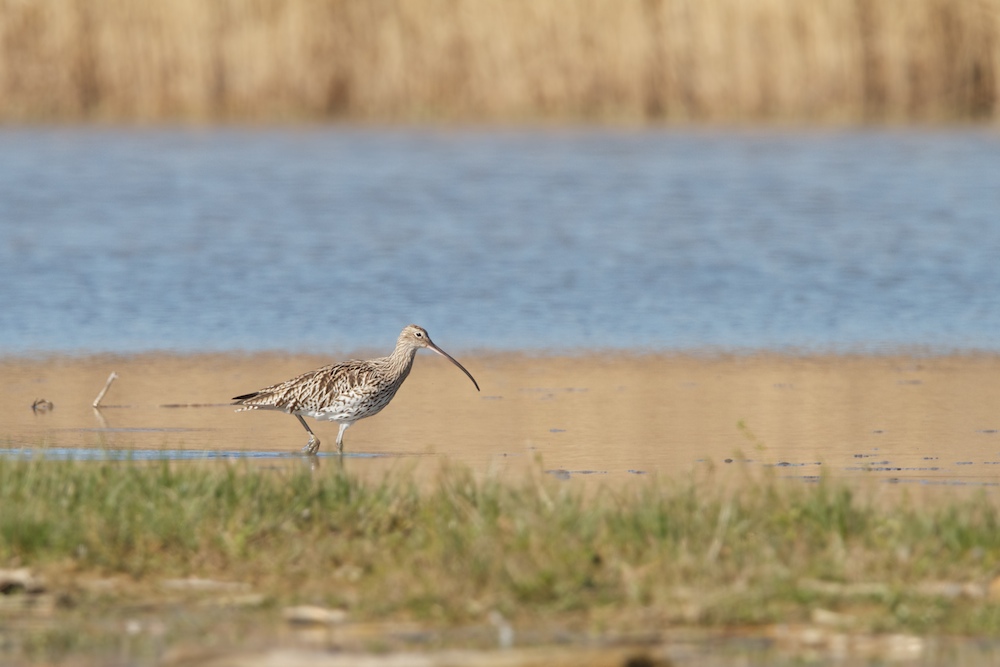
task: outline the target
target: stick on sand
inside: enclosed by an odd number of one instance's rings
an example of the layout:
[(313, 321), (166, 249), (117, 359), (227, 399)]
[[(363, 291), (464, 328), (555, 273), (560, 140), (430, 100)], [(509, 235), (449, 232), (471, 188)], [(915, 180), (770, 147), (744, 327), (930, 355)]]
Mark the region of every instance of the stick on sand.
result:
[(95, 408), (99, 408), (99, 405), (102, 400), (113, 382), (118, 377), (117, 373), (113, 371), (109, 376), (105, 385), (95, 399), (92, 405)]

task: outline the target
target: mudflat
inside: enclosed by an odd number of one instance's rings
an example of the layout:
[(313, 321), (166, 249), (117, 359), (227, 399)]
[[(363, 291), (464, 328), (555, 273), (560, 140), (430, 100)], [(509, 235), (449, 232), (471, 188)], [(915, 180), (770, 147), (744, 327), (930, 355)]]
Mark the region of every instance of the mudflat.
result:
[[(628, 482), (645, 477), (683, 477), (705, 470), (767, 470), (771, 474), (807, 482), (822, 475), (915, 489), (1000, 487), (1000, 356), (980, 354), (937, 356), (897, 355), (882, 356), (750, 354), (607, 354), (557, 356), (506, 354), (457, 355), (483, 388), (479, 393), (457, 368), (433, 355), (419, 354), (412, 372), (392, 403), (376, 417), (360, 421), (346, 432), (344, 466), (363, 477), (410, 465), (417, 475), (450, 463), (465, 466), (482, 475), (519, 477), (531, 465), (570, 483)], [(109, 449), (134, 452), (136, 458), (245, 458), (269, 465), (300, 465), (297, 454), (309, 437), (293, 417), (277, 412), (235, 412), (228, 399), (288, 378), (337, 359), (283, 354), (214, 354), (180, 355), (154, 353), (131, 356), (1, 358), (0, 435), (7, 450), (64, 456)], [(332, 462), (337, 424), (309, 422), (322, 442), (319, 463)], [(118, 374), (97, 411), (90, 406), (112, 371)], [(32, 410), (37, 398), (52, 402), (51, 411)]]

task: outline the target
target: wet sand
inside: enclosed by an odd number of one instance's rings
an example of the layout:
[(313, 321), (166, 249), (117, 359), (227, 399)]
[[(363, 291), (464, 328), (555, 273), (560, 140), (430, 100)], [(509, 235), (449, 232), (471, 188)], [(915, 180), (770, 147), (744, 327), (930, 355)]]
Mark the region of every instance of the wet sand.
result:
[[(931, 489), (978, 489), (1000, 497), (1000, 355), (919, 356), (657, 355), (532, 356), (502, 353), (458, 357), (483, 387), (479, 394), (463, 374), (443, 359), (423, 353), (394, 401), (376, 417), (358, 422), (346, 432), (344, 467), (377, 478), (389, 471), (426, 475), (447, 462), (469, 467), (478, 474), (516, 480), (534, 468), (571, 484), (592, 485), (594, 479), (614, 484), (642, 479), (684, 479), (693, 475), (741, 477), (755, 470), (807, 484), (822, 474), (881, 487), (906, 488), (921, 496)], [(70, 455), (116, 447), (135, 452), (137, 458), (243, 458), (269, 467), (303, 465), (296, 455), (309, 437), (293, 417), (275, 412), (234, 412), (228, 399), (332, 361), (323, 357), (270, 354), (143, 355), (123, 357), (104, 356), (1, 359), (0, 447)], [(311, 423), (322, 442), (320, 465), (339, 465), (333, 455), (337, 424)], [(97, 412), (90, 406), (112, 370), (119, 374)], [(51, 412), (35, 413), (30, 406), (41, 397), (55, 404)]]

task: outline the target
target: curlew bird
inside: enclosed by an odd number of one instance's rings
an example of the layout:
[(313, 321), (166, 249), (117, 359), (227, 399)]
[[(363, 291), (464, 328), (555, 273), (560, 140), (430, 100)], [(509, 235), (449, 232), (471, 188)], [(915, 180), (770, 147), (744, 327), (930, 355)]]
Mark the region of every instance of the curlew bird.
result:
[(235, 397), (233, 405), (241, 406), (237, 411), (262, 409), (278, 410), (295, 415), (311, 437), (302, 451), (313, 456), (322, 444), (302, 417), (307, 416), (318, 420), (333, 421), (340, 425), (336, 441), (338, 453), (342, 453), (344, 432), (353, 422), (375, 415), (388, 405), (410, 372), (417, 349), (426, 348), (448, 359), (467, 375), (479, 391), (478, 383), (460, 363), (432, 342), (425, 329), (412, 324), (405, 327), (399, 335), (395, 348), (389, 356), (366, 360), (351, 360), (325, 366), (255, 392)]

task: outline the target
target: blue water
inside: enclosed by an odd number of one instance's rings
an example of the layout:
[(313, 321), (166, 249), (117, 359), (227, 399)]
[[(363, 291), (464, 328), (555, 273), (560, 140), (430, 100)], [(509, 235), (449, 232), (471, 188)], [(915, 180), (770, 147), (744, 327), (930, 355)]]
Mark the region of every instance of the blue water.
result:
[(610, 347), (645, 350), (724, 349), (878, 350), (914, 346), (945, 350), (1000, 349), (1000, 133), (974, 129), (774, 131), (574, 129), (568, 130), (321, 128), (168, 129), (0, 128), (0, 353), (276, 350), (328, 352), (389, 349), (403, 324), (420, 323), (450, 352), (484, 349), (573, 350)]
[[(44, 447), (37, 448), (26, 447), (0, 447), (0, 459), (63, 461), (107, 461), (130, 462), (221, 460), (250, 460), (254, 461), (275, 460), (303, 460), (304, 456), (299, 452), (282, 451), (177, 449), (160, 448), (156, 449), (142, 448)], [(358, 452), (348, 452), (341, 454), (322, 451), (314, 456), (338, 460), (343, 457), (356, 458), (384, 458), (402, 456), (397, 454)]]

